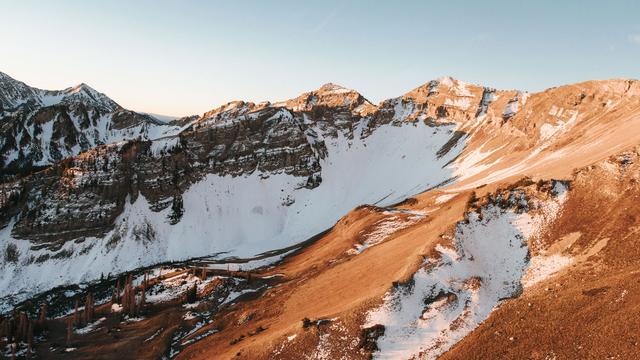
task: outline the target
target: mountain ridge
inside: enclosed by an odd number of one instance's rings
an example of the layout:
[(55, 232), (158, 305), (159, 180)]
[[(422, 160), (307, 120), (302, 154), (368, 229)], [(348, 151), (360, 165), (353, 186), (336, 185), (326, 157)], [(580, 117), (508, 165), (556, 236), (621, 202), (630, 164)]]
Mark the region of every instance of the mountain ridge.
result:
[[(188, 121), (168, 134), (153, 139), (127, 140), (91, 148), (19, 182), (9, 181), (2, 184), (2, 192), (8, 200), (13, 193), (23, 194), (20, 200), (2, 202), (2, 219), (9, 241), (25, 241), (45, 244), (55, 238), (64, 243), (81, 237), (95, 238), (98, 243), (118, 228), (117, 221), (142, 196), (156, 227), (164, 228), (164, 221), (179, 225), (184, 211), (180, 206), (191, 191), (216, 178), (209, 186), (216, 188), (233, 179), (251, 179), (246, 192), (264, 183), (272, 183), (282, 195), (258, 206), (285, 217), (273, 220), (275, 225), (311, 211), (313, 200), (331, 186), (340, 186), (343, 176), (354, 176), (379, 177), (383, 167), (390, 174), (365, 193), (361, 184), (349, 183), (346, 202), (337, 211), (303, 230), (264, 224), (276, 239), (280, 231), (294, 231), (289, 235), (282, 237), (278, 246), (311, 236), (331, 225), (341, 213), (363, 203), (396, 202), (424, 189), (450, 182), (460, 187), (477, 186), (490, 168), (496, 180), (522, 172), (517, 166), (536, 166), (542, 159), (553, 156), (553, 145), (566, 140), (574, 126), (581, 129), (585, 116), (597, 122), (601, 112), (599, 98), (621, 96), (622, 102), (609, 103), (612, 112), (621, 111), (635, 99), (637, 82), (585, 83), (529, 95), (516, 91), (499, 91), (447, 78), (427, 83), (401, 96), (373, 105), (357, 92), (330, 84), (280, 104), (231, 102)], [(198, 245), (208, 253), (231, 248), (249, 239), (242, 234), (237, 240), (217, 248), (215, 244)], [(159, 249), (159, 257), (181, 258), (198, 255), (198, 247), (184, 249), (190, 254), (170, 255)], [(266, 221), (257, 210), (244, 209), (248, 221)], [(415, 172), (409, 164), (431, 163), (440, 165)], [(75, 194), (66, 211), (57, 205), (67, 194)], [(220, 193), (210, 200), (237, 205)], [(42, 252), (54, 256), (58, 245), (47, 245)], [(548, 100), (550, 93), (557, 109), (552, 117)], [(267, 251), (270, 242), (266, 240), (254, 246)], [(126, 226), (128, 237), (132, 228), (147, 227), (144, 223)], [(365, 164), (371, 155), (383, 163)], [(61, 211), (70, 213), (63, 221), (55, 216)], [(363, 162), (360, 169), (348, 163), (353, 161)], [(233, 229), (221, 228), (216, 238)], [(393, 177), (404, 173), (404, 183)], [(547, 107), (533, 115), (532, 108)], [(535, 158), (527, 157), (527, 150), (537, 154)], [(371, 110), (356, 111), (361, 105)], [(331, 202), (338, 200), (332, 195), (327, 195)], [(574, 98), (565, 95), (577, 92)]]
[[(240, 357), (247, 358), (349, 357), (354, 359), (407, 357), (468, 356), (477, 352), (492, 358), (502, 350), (495, 346), (477, 347), (495, 338), (495, 331), (527, 333), (518, 325), (523, 312), (540, 307), (554, 311), (559, 318), (576, 319), (548, 299), (554, 281), (605, 312), (638, 288), (632, 271), (615, 290), (601, 290), (609, 285), (571, 281), (569, 276), (594, 277), (596, 268), (621, 282), (615, 271), (638, 268), (633, 244), (635, 213), (625, 214), (626, 208), (634, 208), (639, 191), (640, 82), (627, 80), (589, 81), (531, 93), (482, 87), (445, 77), (374, 105), (358, 92), (330, 83), (286, 101), (273, 103), (230, 102), (203, 114), (177, 120), (172, 131), (153, 138), (136, 137), (94, 146), (48, 165), (40, 171), (2, 179), (0, 189), (0, 312), (8, 312), (13, 305), (29, 309), (30, 299), (55, 299), (62, 317), (71, 312), (74, 296), (103, 288), (108, 297), (124, 274), (133, 275), (139, 283), (151, 273), (150, 297), (142, 297), (143, 327), (119, 320), (117, 299), (106, 303), (99, 314), (127, 330), (132, 341), (140, 344), (135, 356), (154, 358), (170, 353), (180, 358)], [(104, 344), (117, 351), (131, 351), (126, 342), (115, 342), (107, 332), (96, 331), (80, 337), (77, 357), (96, 355), (90, 344)], [(510, 339), (501, 334), (498, 341), (518, 341), (510, 351), (527, 358), (532, 347), (521, 334)], [(182, 304), (186, 288), (195, 289), (196, 304)], [(60, 331), (53, 331), (46, 344), (64, 341)], [(609, 216), (620, 226), (615, 229), (605, 224)], [(47, 122), (51, 118), (40, 114), (31, 119)], [(577, 310), (563, 297), (562, 307)], [(555, 352), (578, 351), (568, 345)], [(599, 336), (599, 344), (617, 343)], [(146, 344), (156, 335), (161, 343)]]
[[(90, 99), (94, 105), (110, 111), (114, 111), (123, 108), (103, 93), (98, 92), (87, 84), (83, 83), (68, 87), (62, 90), (48, 90), (32, 87), (20, 81), (13, 78), (5, 73), (0, 72), (0, 106), (6, 108), (7, 104), (16, 107), (30, 101), (36, 102), (43, 106), (50, 106), (55, 105), (61, 102), (71, 101), (75, 98), (82, 97)], [(9, 92), (13, 92), (13, 97)]]

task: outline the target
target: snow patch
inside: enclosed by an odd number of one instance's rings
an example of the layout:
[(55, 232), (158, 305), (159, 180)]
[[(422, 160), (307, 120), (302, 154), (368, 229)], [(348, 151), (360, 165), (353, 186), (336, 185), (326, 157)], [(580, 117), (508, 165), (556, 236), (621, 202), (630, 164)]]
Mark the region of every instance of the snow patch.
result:
[[(574, 126), (577, 120), (578, 115), (578, 111), (574, 110), (568, 111), (572, 115), (565, 121), (559, 120), (563, 109), (560, 109), (555, 124), (551, 124), (547, 123), (543, 124), (540, 128), (540, 139), (544, 142), (549, 140), (557, 136), (566, 132)], [(551, 108), (554, 110), (555, 106)]]
[(176, 299), (185, 295), (187, 291), (195, 285), (197, 287), (197, 291), (203, 291), (208, 284), (219, 277), (213, 277), (202, 280), (198, 277), (193, 275), (189, 272), (182, 272), (178, 274), (164, 279), (147, 290), (146, 295), (146, 301), (149, 303), (161, 303)]
[(552, 276), (565, 267), (569, 265), (573, 262), (572, 258), (558, 254), (554, 254), (549, 256), (536, 256), (531, 258), (531, 262), (526, 274), (523, 278), (523, 285), (526, 287), (530, 287)]
[(444, 76), (446, 77), (439, 77), (437, 80), (439, 83), (445, 86), (450, 87), (454, 86), (454, 79), (448, 76)]
[[(425, 217), (421, 214), (419, 215), (406, 216), (392, 215), (377, 222), (373, 225), (374, 227), (370, 232), (364, 235), (365, 240), (360, 244), (356, 244), (354, 248), (347, 251), (348, 254), (352, 255), (356, 255), (361, 253), (368, 248), (376, 245), (382, 242), (388, 238), (393, 234), (414, 224)], [(360, 235), (365, 231), (363, 230)]]
[(454, 193), (450, 194), (444, 194), (440, 195), (435, 199), (435, 203), (437, 204), (441, 204), (444, 203), (457, 196), (457, 193)]
[(454, 174), (460, 180), (470, 178), (491, 167), (499, 163), (501, 159), (498, 159), (490, 163), (485, 163), (488, 158), (494, 153), (503, 148), (506, 144), (497, 147), (483, 153), (484, 143), (469, 153), (455, 160), (454, 167), (455, 167)]
[(77, 334), (87, 334), (94, 331), (98, 329), (98, 328), (106, 319), (104, 316), (96, 321), (85, 326), (81, 328), (76, 329), (75, 332)]
[(180, 145), (180, 139), (177, 135), (172, 137), (167, 137), (153, 140), (150, 148), (151, 153), (155, 156), (158, 156), (167, 153)]
[(521, 288), (520, 280), (527, 266), (527, 249), (525, 239), (514, 223), (519, 215), (511, 211), (504, 211), (497, 207), (491, 206), (483, 210), (484, 220), (479, 220), (477, 213), (471, 213), (469, 224), (461, 223), (457, 228), (454, 249), (446, 250), (442, 247), (436, 248), (442, 255), (440, 260), (430, 259), (428, 268), (421, 268), (413, 277), (409, 284), (401, 285), (387, 294), (383, 306), (368, 313), (366, 328), (380, 323), (385, 326), (385, 333), (377, 342), (380, 351), (374, 354), (377, 359), (392, 359), (418, 357), (432, 359), (443, 353), (482, 322), (502, 299), (517, 295)]
[(470, 100), (467, 98), (463, 98), (451, 100), (452, 99), (447, 98), (444, 103), (444, 105), (446, 105), (456, 107), (460, 109), (465, 110), (469, 108), (471, 104)]
[[(555, 257), (551, 260), (543, 258), (528, 260), (527, 239), (538, 239), (543, 225), (556, 217), (566, 199), (568, 186), (563, 182), (557, 180), (552, 191), (553, 197), (546, 201), (532, 199), (530, 213), (519, 213), (493, 205), (486, 206), (481, 209), (482, 217), (476, 212), (469, 213), (469, 221), (458, 223), (452, 247), (439, 244), (435, 248), (440, 257), (429, 258), (408, 283), (399, 285), (385, 295), (383, 305), (369, 312), (364, 328), (380, 324), (385, 326), (385, 334), (376, 341), (380, 350), (373, 355), (379, 359), (416, 358), (435, 359), (478, 326), (503, 299), (519, 295), (523, 288), (552, 274), (568, 262), (562, 257)], [(516, 203), (525, 201), (523, 192), (512, 192), (509, 201)]]

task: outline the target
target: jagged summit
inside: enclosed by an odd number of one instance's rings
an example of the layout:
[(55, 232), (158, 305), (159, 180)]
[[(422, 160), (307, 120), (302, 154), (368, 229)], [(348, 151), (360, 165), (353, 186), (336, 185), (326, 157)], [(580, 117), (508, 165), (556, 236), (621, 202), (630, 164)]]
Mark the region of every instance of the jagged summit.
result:
[(315, 90), (304, 93), (297, 97), (277, 104), (295, 111), (311, 111), (315, 108), (325, 107), (336, 108), (346, 108), (355, 113), (360, 114), (364, 114), (369, 113), (375, 110), (375, 105), (368, 101), (363, 95), (356, 91), (333, 83), (327, 83)]
[(256, 104), (252, 102), (247, 102), (240, 100), (234, 100), (206, 112), (196, 119), (189, 121), (189, 123), (197, 124), (198, 127), (205, 126), (208, 124), (219, 124), (231, 119), (235, 119), (252, 111), (258, 109), (268, 106), (269, 102)]
[(292, 99), (272, 103), (267, 101), (256, 103), (239, 100), (231, 101), (204, 113), (196, 122), (201, 125), (205, 122), (210, 123), (219, 123), (226, 119), (236, 117), (267, 108), (285, 108), (291, 111), (298, 112), (308, 112), (318, 108), (335, 109), (345, 108), (354, 113), (362, 115), (372, 113), (377, 107), (371, 103), (358, 92), (333, 83), (326, 83), (319, 88), (302, 94)]
[(123, 108), (122, 107), (103, 93), (99, 92), (90, 86), (84, 83), (82, 83), (75, 86), (59, 91), (45, 91), (50, 95), (48, 96), (57, 97), (62, 96), (59, 101), (64, 102), (78, 101), (93, 105), (107, 111), (115, 111)]
[(24, 83), (13, 78), (5, 73), (0, 72), (0, 112), (4, 109), (11, 109), (30, 100), (38, 98), (39, 89), (32, 88)]
[(463, 130), (477, 125), (477, 121), (499, 117), (503, 122), (510, 119), (521, 127), (526, 127), (521, 118), (516, 116), (531, 97), (548, 92), (550, 97), (554, 93), (566, 91), (575, 92), (582, 88), (603, 91), (610, 88), (612, 93), (624, 93), (625, 89), (633, 88), (633, 81), (621, 79), (587, 82), (549, 89), (545, 92), (531, 94), (525, 91), (513, 90), (500, 90), (466, 82), (447, 75), (427, 82), (398, 97), (386, 100), (377, 105), (373, 104), (357, 91), (338, 84), (329, 82), (314, 90), (306, 92), (292, 99), (273, 103), (267, 101), (259, 103), (248, 102), (239, 100), (227, 103), (205, 113), (198, 119), (189, 121), (202, 125), (222, 122), (269, 108), (285, 108), (292, 112), (312, 113), (311, 122), (325, 111), (329, 111), (328, 115), (334, 116), (342, 111), (346, 110), (357, 116), (373, 116), (373, 123), (387, 122), (389, 114), (396, 114), (391, 121), (406, 120), (414, 121), (418, 119), (457, 123)]
[(68, 94), (83, 93), (93, 96), (100, 96), (98, 95), (107, 96), (104, 94), (99, 92), (90, 86), (85, 83), (81, 83), (79, 84), (65, 89), (62, 91)]
[(35, 108), (57, 105), (61, 103), (69, 104), (77, 102), (94, 107), (109, 113), (123, 108), (104, 94), (83, 83), (61, 90), (46, 90), (32, 87), (20, 81), (14, 79), (5, 73), (0, 73), (0, 109), (9, 110), (14, 110), (23, 105), (29, 105), (32, 109)]
[(340, 85), (331, 82), (323, 84), (320, 88), (319, 88), (315, 91), (319, 93), (324, 93), (326, 94), (331, 93), (335, 94), (344, 93), (355, 92), (355, 90), (350, 89)]
[[(465, 107), (466, 102), (477, 96), (481, 98), (483, 90), (494, 90), (489, 88), (474, 85), (448, 76), (429, 81), (399, 97), (382, 101), (380, 105), (373, 104), (357, 91), (332, 82), (326, 83), (314, 90), (309, 91), (291, 99), (272, 103), (268, 101), (257, 103), (237, 100), (226, 103), (203, 114), (200, 119), (212, 118), (221, 114), (234, 115), (242, 114), (268, 107), (283, 107), (295, 112), (307, 112), (322, 108), (329, 108), (334, 109), (347, 108), (355, 114), (363, 116), (370, 115), (380, 110), (380, 106), (384, 107), (402, 100), (408, 100), (418, 104), (424, 104), (428, 102), (427, 98), (431, 96), (441, 100), (438, 102), (457, 107)], [(465, 97), (470, 99), (459, 101), (455, 99)]]

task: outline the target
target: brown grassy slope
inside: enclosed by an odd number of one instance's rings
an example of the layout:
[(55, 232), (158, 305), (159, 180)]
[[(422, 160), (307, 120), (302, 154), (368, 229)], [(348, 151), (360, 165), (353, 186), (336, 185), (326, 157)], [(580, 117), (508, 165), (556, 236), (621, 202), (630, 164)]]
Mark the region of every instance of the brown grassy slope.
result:
[[(474, 175), (462, 174), (462, 179), (453, 188), (472, 188), (487, 183), (527, 176), (545, 178), (561, 178), (570, 176), (573, 170), (595, 163), (640, 143), (640, 82), (627, 80), (610, 80), (606, 81), (591, 81), (549, 89), (543, 92), (532, 94), (517, 114), (501, 125), (495, 125), (500, 119), (488, 118), (475, 129), (464, 123), (462, 127), (472, 134), (464, 154), (459, 157), (458, 162), (477, 151), (491, 154), (478, 163), (489, 167)], [(565, 131), (559, 131), (552, 137), (544, 139), (542, 127), (567, 123)], [(572, 115), (575, 114), (575, 120), (571, 122)]]
[(572, 233), (573, 242), (565, 243), (562, 252), (573, 257), (576, 262), (556, 276), (527, 289), (521, 297), (507, 302), (493, 313), (489, 319), (441, 358), (446, 359), (469, 359), (474, 358), (503, 359), (596, 359), (611, 358), (628, 359), (637, 358), (640, 348), (638, 335), (640, 327), (640, 162), (636, 151), (623, 156), (618, 156), (577, 173), (572, 190), (562, 213), (551, 227), (543, 240), (548, 247)]

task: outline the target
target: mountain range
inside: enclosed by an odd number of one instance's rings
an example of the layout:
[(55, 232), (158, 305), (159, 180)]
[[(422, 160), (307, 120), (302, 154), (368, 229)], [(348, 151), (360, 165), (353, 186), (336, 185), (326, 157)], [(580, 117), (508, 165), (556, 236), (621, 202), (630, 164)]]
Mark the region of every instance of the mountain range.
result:
[[(120, 279), (131, 274), (134, 301), (143, 307), (141, 319), (109, 325), (118, 302), (108, 295), (98, 301), (104, 319), (75, 329), (77, 346), (60, 347), (65, 331), (42, 338), (37, 353), (46, 357), (109, 358), (113, 357), (158, 358), (369, 358), (567, 358), (634, 354), (636, 347), (628, 334), (637, 316), (624, 318), (640, 295), (634, 269), (638, 264), (636, 239), (640, 172), (640, 81), (622, 79), (582, 82), (534, 93), (485, 87), (446, 77), (432, 80), (403, 95), (374, 104), (358, 92), (331, 83), (287, 101), (257, 103), (234, 101), (200, 115), (163, 122), (149, 115), (126, 110), (105, 95), (84, 84), (57, 91), (35, 89), (0, 72), (0, 294), (0, 310), (30, 310), (43, 297), (60, 305), (50, 327), (62, 322), (88, 288), (120, 295)], [(624, 324), (589, 339), (580, 324), (605, 322), (608, 317)], [(196, 305), (174, 302), (191, 284), (196, 287)], [(130, 338), (118, 342), (100, 328), (125, 330)], [(602, 319), (595, 320), (580, 310), (583, 305)], [(138, 350), (123, 356), (134, 343)], [(548, 339), (556, 330), (564, 334)]]

